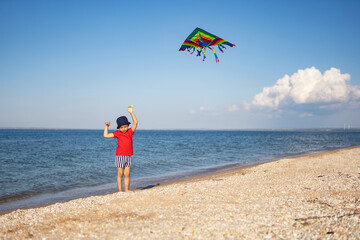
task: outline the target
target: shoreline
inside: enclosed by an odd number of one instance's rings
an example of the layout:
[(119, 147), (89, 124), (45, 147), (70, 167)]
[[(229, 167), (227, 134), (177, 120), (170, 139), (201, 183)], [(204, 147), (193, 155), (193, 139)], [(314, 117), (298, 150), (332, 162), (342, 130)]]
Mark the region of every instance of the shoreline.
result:
[[(192, 174), (185, 176), (175, 175), (168, 178), (175, 178), (173, 179), (167, 180), (167, 178), (162, 176), (158, 177), (150, 178), (150, 181), (144, 186), (138, 186), (130, 189), (133, 191), (140, 191), (156, 187), (185, 182), (200, 180), (213, 177), (214, 176), (233, 173), (244, 169), (255, 167), (262, 164), (279, 161), (283, 159), (303, 157), (328, 153), (349, 149), (360, 148), (360, 145), (355, 146), (345, 147), (320, 150), (294, 154), (277, 156), (270, 160), (266, 160), (255, 163), (247, 163), (232, 164), (215, 167), (209, 167), (209, 169), (205, 171), (196, 171)], [(10, 213), (19, 209), (27, 209), (38, 208), (58, 203), (68, 202), (73, 200), (96, 196), (105, 196), (105, 195), (117, 193), (117, 191), (109, 191), (109, 189), (102, 189), (101, 187), (112, 184), (114, 183), (109, 183), (100, 185), (83, 187), (74, 189), (70, 189), (53, 193), (44, 193), (24, 198), (17, 199), (13, 201), (4, 202), (4, 204), (13, 202), (30, 201), (34, 198), (39, 198), (46, 202), (45, 203), (35, 204), (21, 204), (24, 206), (0, 211), (0, 216), (6, 214)], [(95, 192), (88, 192), (80, 194), (76, 197), (57, 197), (58, 200), (44, 200), (43, 196), (50, 196), (54, 194), (56, 195), (75, 191), (80, 189), (86, 190), (90, 189), (94, 189)]]
[(273, 238), (301, 238), (358, 239), (360, 230), (360, 147), (354, 147), (349, 149), (345, 149), (299, 157), (287, 158), (255, 165), (163, 183), (154, 187), (127, 193), (114, 193), (77, 199), (29, 209), (20, 209), (0, 216), (0, 236), (7, 238), (105, 238), (116, 239), (118, 235), (127, 238), (148, 238), (152, 239), (167, 238), (213, 239), (222, 238), (236, 239)]
[[(134, 192), (138, 192), (158, 187), (162, 187), (170, 185), (177, 184), (185, 183), (195, 181), (200, 181), (216, 177), (220, 177), (224, 175), (232, 174), (239, 171), (258, 166), (267, 162), (262, 163), (258, 163), (244, 166), (225, 170), (219, 170), (214, 172), (208, 173), (199, 174), (185, 177), (178, 179), (166, 181), (158, 182), (153, 184), (149, 184), (146, 186), (129, 189)], [(66, 203), (75, 200), (90, 198), (92, 197), (105, 196), (119, 193), (116, 191), (108, 193), (98, 194), (82, 197), (61, 201), (50, 203), (41, 204), (20, 208), (2, 211), (0, 211), (0, 216), (8, 214), (14, 212), (18, 210), (24, 210), (35, 209), (50, 206), (54, 204), (62, 203)], [(121, 192), (125, 194), (127, 193)], [(273, 160), (276, 161), (278, 160)]]
[[(262, 164), (269, 162), (280, 160), (279, 158), (275, 160), (269, 161), (240, 166), (241, 167), (230, 167), (230, 165), (225, 165), (218, 168), (214, 168), (211, 172), (200, 173), (198, 172), (193, 175), (182, 177), (175, 177), (175, 179), (159, 181), (153, 181), (153, 183), (145, 184), (145, 186), (136, 187), (134, 188), (129, 188), (134, 192), (143, 191), (148, 189), (170, 185), (180, 183), (184, 183), (194, 181), (201, 181), (201, 180), (213, 177), (218, 176), (229, 174), (249, 168), (255, 167)], [(89, 198), (89, 197), (104, 196), (118, 193), (117, 191), (108, 192), (97, 194), (92, 194), (85, 196), (79, 197), (47, 203), (32, 205), (8, 210), (0, 211), (0, 216), (19, 210), (24, 210), (41, 208), (55, 204), (69, 202), (75, 200)], [(73, 191), (77, 189), (71, 189), (64, 191), (55, 193), (56, 194), (68, 191)], [(16, 200), (14, 202), (18, 201), (27, 200), (28, 198)], [(50, 195), (55, 194), (53, 193), (46, 193), (42, 195)], [(29, 197), (30, 198), (38, 197), (37, 195)], [(99, 186), (93, 186), (96, 188), (104, 185), (97, 185)], [(92, 186), (90, 187), (84, 187), (85, 189), (89, 188), (93, 188)], [(231, 164), (231, 166), (237, 165), (239, 164)], [(105, 184), (106, 185), (113, 184), (111, 183)]]
[[(314, 158), (316, 157), (320, 157), (339, 152), (339, 151), (355, 149), (360, 149), (360, 146), (352, 146), (350, 147), (333, 150), (326, 151), (328, 150), (321, 151), (313, 154), (306, 154), (308, 153), (303, 154), (299, 153), (294, 156), (290, 156), (276, 159), (264, 162), (256, 163), (239, 167), (223, 170), (216, 171), (208, 173), (194, 175), (179, 179), (163, 182), (157, 183), (159, 184), (153, 187), (161, 186), (165, 186), (174, 184), (178, 184), (196, 181), (201, 181), (219, 177), (242, 173), (253, 168), (255, 168), (264, 164), (277, 162), (278, 161), (289, 159), (296, 159), (306, 157)], [(140, 191), (143, 189), (131, 189), (134, 191)], [(148, 190), (150, 188), (144, 187)], [(360, 155), (359, 158), (360, 160)]]

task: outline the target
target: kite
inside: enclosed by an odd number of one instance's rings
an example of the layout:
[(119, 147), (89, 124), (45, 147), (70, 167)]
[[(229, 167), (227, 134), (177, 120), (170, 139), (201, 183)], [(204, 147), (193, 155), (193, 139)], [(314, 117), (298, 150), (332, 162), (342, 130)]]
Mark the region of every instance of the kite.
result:
[(215, 46), (219, 46), (218, 47), (221, 52), (225, 52), (222, 50), (227, 48), (223, 45), (227, 45), (231, 47), (236, 46), (236, 45), (229, 42), (200, 28), (197, 27), (186, 39), (179, 49), (179, 51), (184, 51), (186, 50), (192, 54), (197, 50), (197, 56), (201, 56), (202, 52), (203, 54), (203, 61), (205, 60), (206, 56), (206, 48), (208, 48), (213, 51), (217, 64), (219, 60), (216, 53), (214, 49)]

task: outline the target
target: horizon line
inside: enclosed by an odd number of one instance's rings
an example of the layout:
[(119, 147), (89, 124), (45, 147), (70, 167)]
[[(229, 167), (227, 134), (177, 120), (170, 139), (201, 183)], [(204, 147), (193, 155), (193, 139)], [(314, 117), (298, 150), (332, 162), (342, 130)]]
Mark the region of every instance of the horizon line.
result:
[[(269, 131), (274, 130), (281, 130), (285, 131), (294, 130), (340, 130), (344, 131), (359, 130), (360, 132), (360, 127), (354, 127), (349, 129), (345, 129), (341, 127), (315, 127), (311, 128), (234, 128), (224, 129), (218, 128), (220, 129), (212, 128), (165, 128), (161, 129), (151, 128), (143, 128), (139, 129), (139, 128), (136, 130), (158, 131), (258, 131), (265, 130)], [(60, 128), (32, 127), (0, 127), (0, 130), (105, 130), (102, 128)], [(117, 129), (112, 129), (115, 130)]]

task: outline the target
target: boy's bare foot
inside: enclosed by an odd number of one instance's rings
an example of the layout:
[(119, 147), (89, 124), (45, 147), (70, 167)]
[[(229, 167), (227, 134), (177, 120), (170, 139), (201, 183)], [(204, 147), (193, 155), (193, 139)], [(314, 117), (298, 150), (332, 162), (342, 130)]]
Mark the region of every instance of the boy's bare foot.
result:
[(131, 190), (125, 190), (125, 192), (134, 192)]

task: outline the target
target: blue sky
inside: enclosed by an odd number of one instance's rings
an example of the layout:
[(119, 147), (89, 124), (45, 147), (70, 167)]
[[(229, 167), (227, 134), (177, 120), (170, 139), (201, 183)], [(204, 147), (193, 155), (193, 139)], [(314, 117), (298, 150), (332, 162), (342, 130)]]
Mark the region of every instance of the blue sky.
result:
[[(134, 103), (140, 129), (225, 129), (342, 127), (349, 124), (353, 127), (360, 127), (360, 8), (360, 1), (226, 1), (36, 1), (0, 0), (0, 127), (74, 128), (101, 129), (106, 121), (115, 121), (118, 116), (125, 115), (130, 117), (125, 108)], [(201, 58), (177, 50), (195, 27), (200, 27), (238, 46), (222, 53), (217, 51), (221, 63), (216, 63), (210, 50), (204, 63)]]

